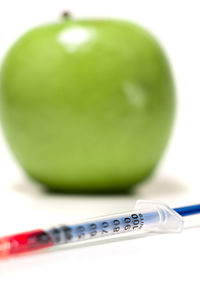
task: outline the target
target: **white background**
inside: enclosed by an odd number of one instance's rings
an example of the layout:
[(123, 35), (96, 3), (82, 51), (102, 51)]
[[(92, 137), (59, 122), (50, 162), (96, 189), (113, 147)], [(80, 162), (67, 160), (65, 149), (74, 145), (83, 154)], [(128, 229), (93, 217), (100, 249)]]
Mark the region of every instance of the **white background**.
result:
[[(200, 152), (199, 139), (200, 117), (199, 119), (200, 103), (200, 20), (199, 15), (200, 5), (198, 0), (183, 1), (175, 0), (162, 1), (158, 0), (118, 1), (91, 1), (55, 1), (37, 0), (22, 1), (0, 0), (0, 61), (14, 40), (28, 29), (38, 24), (56, 20), (64, 9), (70, 10), (75, 17), (95, 17), (110, 16), (132, 20), (143, 25), (153, 32), (164, 46), (169, 57), (174, 71), (178, 93), (178, 109), (175, 129), (169, 146), (161, 163), (154, 176), (149, 181), (142, 185), (131, 195), (122, 195), (117, 197), (52, 195), (47, 194), (38, 186), (28, 180), (14, 160), (6, 146), (1, 132), (0, 135), (0, 235), (75, 220), (128, 210), (134, 207), (136, 199), (140, 198), (166, 202), (172, 207), (185, 205), (200, 202), (199, 179)], [(157, 235), (132, 239), (121, 239), (104, 243), (100, 242), (82, 247), (75, 246), (43, 254), (32, 255), (0, 262), (0, 299), (89, 299), (189, 299), (199, 299), (200, 235), (200, 216), (186, 218), (186, 230), (180, 234)]]

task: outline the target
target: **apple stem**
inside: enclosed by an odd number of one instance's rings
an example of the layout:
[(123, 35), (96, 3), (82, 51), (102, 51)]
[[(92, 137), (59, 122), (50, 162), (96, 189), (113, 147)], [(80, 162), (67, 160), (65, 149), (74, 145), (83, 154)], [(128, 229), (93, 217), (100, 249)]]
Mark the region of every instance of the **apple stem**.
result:
[(68, 11), (64, 11), (61, 16), (63, 17), (61, 18), (65, 18), (63, 19), (71, 17), (71, 13)]

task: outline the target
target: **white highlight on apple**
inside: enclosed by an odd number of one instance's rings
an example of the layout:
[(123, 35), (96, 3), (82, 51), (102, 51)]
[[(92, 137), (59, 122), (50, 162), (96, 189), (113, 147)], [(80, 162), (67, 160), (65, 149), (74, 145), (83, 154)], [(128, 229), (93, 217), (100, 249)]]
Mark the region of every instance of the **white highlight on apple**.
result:
[(94, 34), (93, 30), (89, 29), (84, 29), (81, 27), (75, 26), (77, 27), (70, 28), (63, 31), (59, 36), (59, 41), (67, 47), (68, 51), (72, 52), (76, 51), (79, 47), (85, 45), (91, 38)]
[(146, 103), (146, 97), (145, 93), (143, 89), (140, 85), (128, 82), (125, 82), (122, 88), (123, 88), (123, 92), (125, 93), (127, 99), (131, 105), (138, 108), (142, 108)]

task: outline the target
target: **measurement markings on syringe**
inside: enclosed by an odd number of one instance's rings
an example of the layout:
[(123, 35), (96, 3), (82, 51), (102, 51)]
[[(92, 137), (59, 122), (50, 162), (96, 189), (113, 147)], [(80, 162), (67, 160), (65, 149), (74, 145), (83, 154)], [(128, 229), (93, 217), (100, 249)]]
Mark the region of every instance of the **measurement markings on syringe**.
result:
[(120, 233), (133, 230), (141, 230), (144, 224), (144, 218), (142, 214), (135, 214), (135, 213), (131, 215), (118, 218), (105, 220), (89, 223), (83, 224), (75, 227), (74, 233), (75, 235), (79, 240), (86, 239), (98, 236), (103, 236), (110, 235), (114, 233)]
[(67, 226), (63, 225), (59, 227), (52, 228), (48, 231), (49, 235), (54, 239), (55, 244), (67, 243), (79, 240), (84, 240), (91, 239), (97, 237), (103, 237), (118, 233), (129, 232), (142, 229), (144, 222), (144, 218), (143, 214), (139, 213), (139, 214), (133, 213), (135, 214), (121, 216), (118, 218), (113, 218), (100, 220), (95, 222), (81, 224), (77, 225)]

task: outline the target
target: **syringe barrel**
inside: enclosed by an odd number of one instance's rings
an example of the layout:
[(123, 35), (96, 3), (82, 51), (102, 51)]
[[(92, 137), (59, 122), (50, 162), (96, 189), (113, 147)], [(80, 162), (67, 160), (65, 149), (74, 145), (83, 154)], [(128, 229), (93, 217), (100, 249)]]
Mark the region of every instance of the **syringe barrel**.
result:
[(180, 232), (183, 228), (183, 218), (177, 213), (172, 209), (166, 205), (161, 203), (156, 203), (142, 200), (138, 200), (136, 204), (136, 209), (132, 211), (120, 214), (107, 216), (102, 217), (85, 222), (73, 225), (55, 227), (47, 231), (51, 237), (55, 244), (69, 243), (83, 241), (98, 238), (105, 238), (114, 235), (126, 233), (130, 233), (134, 234), (137, 232), (147, 231), (158, 232)]
[(118, 215), (113, 215), (96, 219), (94, 219), (89, 222), (84, 223), (80, 223), (75, 225), (62, 226), (51, 228), (48, 232), (55, 244), (60, 244), (64, 243), (77, 242), (91, 239), (100, 238), (105, 238), (113, 235), (125, 233), (134, 233), (138, 231), (150, 230), (154, 228), (160, 221), (160, 213), (156, 210), (150, 212), (146, 210), (133, 210), (133, 211)]

